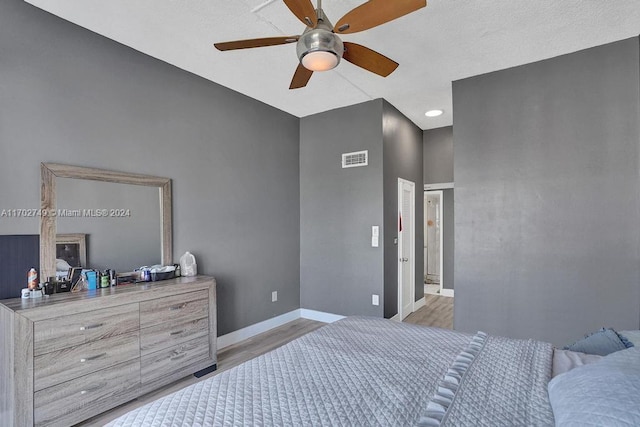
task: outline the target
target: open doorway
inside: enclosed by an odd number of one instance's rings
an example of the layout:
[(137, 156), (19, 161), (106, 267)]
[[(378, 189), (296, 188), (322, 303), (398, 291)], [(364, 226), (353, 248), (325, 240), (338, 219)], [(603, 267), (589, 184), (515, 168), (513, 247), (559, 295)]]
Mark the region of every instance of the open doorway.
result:
[(407, 317), (405, 322), (448, 329), (453, 329), (454, 325), (453, 317), (454, 297), (453, 281), (454, 277), (453, 265), (454, 259), (454, 195), (453, 183), (444, 183), (440, 184), (424, 184), (424, 280), (425, 294), (424, 305)]
[(444, 282), (443, 273), (443, 192), (439, 190), (424, 192), (424, 267), (424, 290), (425, 294), (442, 295), (442, 287)]

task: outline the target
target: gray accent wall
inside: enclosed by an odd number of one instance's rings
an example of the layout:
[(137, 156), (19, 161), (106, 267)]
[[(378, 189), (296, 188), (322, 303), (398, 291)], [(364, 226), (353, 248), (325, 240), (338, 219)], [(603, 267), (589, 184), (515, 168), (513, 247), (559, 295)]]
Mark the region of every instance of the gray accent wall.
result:
[[(116, 43), (33, 7), (20, 0), (3, 0), (0, 4), (0, 209), (40, 207), (40, 180), (39, 163), (48, 161), (165, 176), (173, 179), (174, 257), (176, 261), (187, 249), (196, 255), (199, 273), (214, 275), (218, 282), (218, 331), (224, 334), (290, 311), (300, 307), (299, 230), (299, 120), (295, 117)], [(0, 218), (0, 234), (38, 234), (38, 219)], [(271, 303), (271, 292), (278, 290), (278, 302)], [(381, 205), (382, 194), (372, 204)], [(367, 220), (381, 222), (381, 215)], [(380, 134), (379, 126), (371, 132)]]
[(389, 318), (398, 313), (398, 247), (394, 240), (398, 235), (398, 177), (415, 183), (415, 233), (416, 237), (415, 246), (415, 301), (424, 297), (423, 277), (424, 273), (424, 209), (422, 185), (423, 133), (418, 127), (389, 103), (383, 101), (382, 122), (384, 153), (384, 305), (384, 317)]
[(455, 202), (455, 262), (456, 295), (454, 321), (456, 329), (469, 332), (483, 330), (489, 333), (521, 338), (535, 338), (563, 345), (599, 328), (638, 329), (640, 316), (640, 190), (639, 173), (640, 59), (638, 37), (531, 64), (458, 81), (453, 83)]
[(454, 182), (453, 151), (453, 126), (424, 130), (423, 135), (424, 150), (423, 165), (424, 174), (423, 179), (424, 184), (447, 183)]
[[(422, 131), (389, 103), (381, 99), (371, 101), (302, 118), (300, 128), (300, 275), (302, 308), (343, 315), (366, 315), (392, 317), (397, 313), (397, 245), (393, 242), (397, 235), (397, 185), (399, 177), (416, 183), (416, 300), (422, 298), (423, 244), (422, 161)], [(369, 151), (368, 166), (342, 169), (341, 154), (362, 150)], [(371, 228), (374, 224), (380, 227), (379, 248), (371, 247)], [(380, 295), (380, 306), (372, 306), (372, 294)]]
[[(383, 268), (384, 256), (383, 192), (382, 99), (372, 101), (301, 118), (300, 128), (300, 303), (302, 308), (343, 315), (368, 315), (381, 317), (383, 313)], [(368, 150), (369, 162), (367, 167), (341, 168), (341, 153)], [(380, 247), (371, 247), (371, 228), (374, 224), (380, 226)], [(380, 295), (380, 306), (372, 306), (372, 294)]]
[[(423, 131), (423, 166), (424, 170), (423, 177), (423, 184), (433, 184), (454, 182), (454, 156), (453, 127), (450, 126)], [(443, 195), (443, 289), (454, 289), (455, 232), (454, 219), (455, 208), (454, 199), (454, 189), (445, 189)]]

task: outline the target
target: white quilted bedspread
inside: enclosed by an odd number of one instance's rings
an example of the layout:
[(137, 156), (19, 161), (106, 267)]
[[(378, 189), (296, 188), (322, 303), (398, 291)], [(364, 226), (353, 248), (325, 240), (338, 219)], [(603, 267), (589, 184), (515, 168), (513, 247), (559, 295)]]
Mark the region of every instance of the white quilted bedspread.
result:
[(380, 319), (352, 317), (323, 327), (267, 354), (261, 356), (139, 408), (113, 421), (110, 426), (310, 426), (361, 425), (405, 426), (414, 424), (434, 392), (437, 382), (458, 353), (469, 341), (470, 335), (434, 328), (427, 328)]
[[(323, 327), (270, 352), (137, 409), (113, 421), (109, 426), (409, 426), (417, 424), (437, 390), (442, 379), (472, 339), (472, 335), (452, 331), (413, 325), (375, 318), (351, 317)], [(493, 363), (508, 363), (521, 356), (526, 360), (509, 367), (508, 377), (521, 378), (514, 374), (525, 368), (536, 351), (534, 347), (521, 353), (522, 347), (534, 344), (517, 344), (505, 339), (508, 354), (498, 357), (500, 350), (486, 347), (467, 371), (479, 371), (481, 382), (476, 383), (474, 377), (465, 378), (461, 393), (471, 393), (477, 384), (482, 386), (480, 400), (464, 398), (478, 408), (488, 399), (498, 409), (504, 403), (509, 408), (522, 408), (523, 413), (505, 414), (497, 425), (531, 425), (531, 411), (551, 411), (547, 401), (542, 409), (536, 407), (539, 390), (527, 391), (532, 384), (546, 392), (546, 384), (551, 372), (551, 347), (534, 365), (541, 365), (535, 381), (528, 383), (517, 394), (501, 387), (496, 401), (492, 378), (504, 368)], [(444, 418), (463, 422), (482, 419), (487, 411), (479, 410), (477, 414), (465, 414), (455, 400)], [(534, 419), (536, 425), (553, 424), (553, 415)], [(506, 386), (518, 387), (518, 383)]]

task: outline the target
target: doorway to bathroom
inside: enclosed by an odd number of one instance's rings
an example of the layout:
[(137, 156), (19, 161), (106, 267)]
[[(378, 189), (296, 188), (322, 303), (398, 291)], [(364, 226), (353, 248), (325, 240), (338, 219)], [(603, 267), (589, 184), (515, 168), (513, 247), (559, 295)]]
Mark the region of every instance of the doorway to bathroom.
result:
[(424, 281), (425, 294), (442, 295), (443, 275), (443, 191), (438, 190), (424, 192)]

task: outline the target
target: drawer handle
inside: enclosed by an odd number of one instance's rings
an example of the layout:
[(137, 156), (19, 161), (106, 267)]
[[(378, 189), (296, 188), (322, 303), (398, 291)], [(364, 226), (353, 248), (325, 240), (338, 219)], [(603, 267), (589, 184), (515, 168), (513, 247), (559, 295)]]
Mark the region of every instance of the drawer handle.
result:
[(80, 363), (86, 363), (84, 362), (95, 360), (102, 357), (107, 355), (107, 352), (97, 355), (85, 358), (81, 358), (80, 361)]
[(171, 332), (170, 335), (172, 336), (181, 334), (185, 332), (185, 330), (183, 330), (179, 331)]
[(106, 385), (106, 383), (102, 383), (94, 387), (80, 391), (79, 394), (82, 395), (99, 390), (100, 389)]
[(171, 311), (180, 310), (186, 307), (187, 305), (187, 303), (183, 303), (183, 304), (172, 306), (168, 309)]
[(82, 331), (86, 330), (95, 329), (104, 326), (104, 323), (96, 323), (98, 324), (93, 324), (85, 326), (80, 327), (81, 332)]
[(186, 353), (182, 353), (182, 354), (177, 355), (170, 358), (170, 360), (177, 360), (182, 358), (186, 356)]

